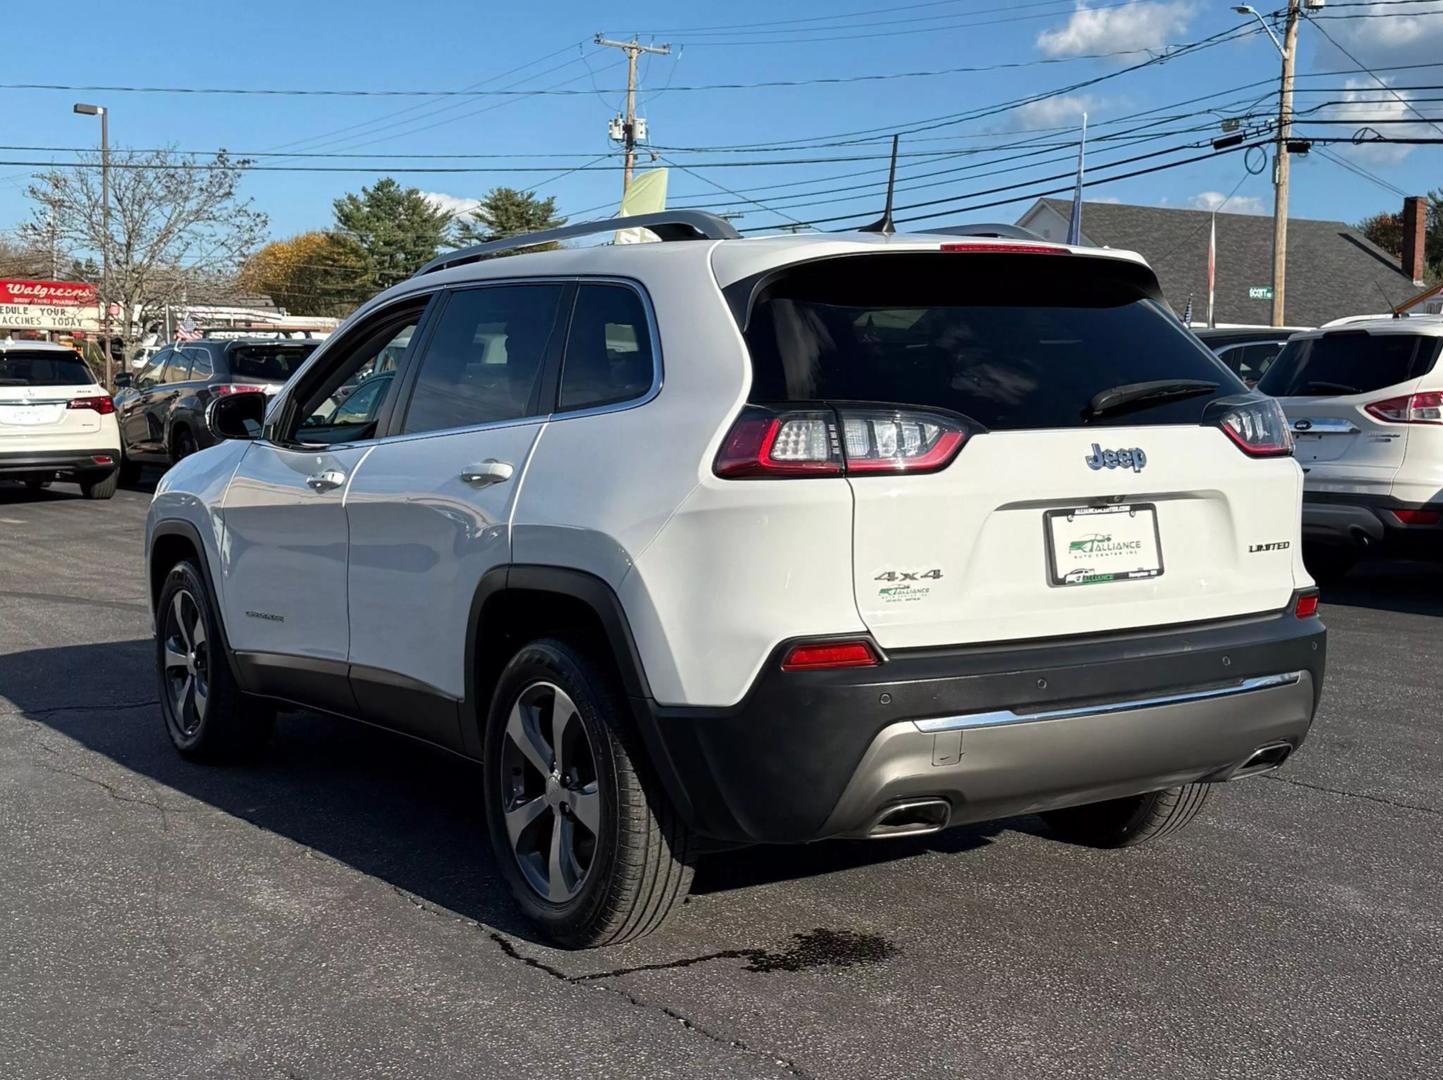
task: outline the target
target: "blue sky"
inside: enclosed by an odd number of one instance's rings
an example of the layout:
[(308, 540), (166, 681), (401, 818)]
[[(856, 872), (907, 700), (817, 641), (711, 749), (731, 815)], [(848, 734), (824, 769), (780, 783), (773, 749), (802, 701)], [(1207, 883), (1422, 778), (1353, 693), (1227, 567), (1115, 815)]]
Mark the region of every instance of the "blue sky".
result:
[[(1106, 161), (1215, 136), (1222, 114), (1245, 114), (1273, 85), (1224, 92), (1278, 76), (1278, 54), (1260, 33), (1123, 75), (1149, 53), (1086, 59), (1079, 56), (1182, 45), (1249, 23), (1226, 4), (1188, 0), (964, 0), (698, 4), (586, 3), (477, 4), (443, 0), (199, 4), (152, 0), (124, 15), (114, 4), (71, 0), (59, 25), (45, 5), (19, 4), (5, 16), (8, 42), (0, 82), (246, 88), (571, 90), (573, 95), (448, 98), (249, 96), (0, 89), (0, 145), (80, 148), (99, 138), (96, 121), (70, 113), (77, 99), (109, 105), (113, 146), (353, 153), (355, 158), (263, 158), (270, 165), (355, 165), (351, 173), (253, 172), (243, 184), (278, 238), (331, 223), (331, 200), (399, 167), (537, 168), (533, 172), (395, 173), (403, 182), (454, 201), (472, 198), (501, 183), (555, 194), (563, 213), (599, 217), (620, 193), (619, 172), (566, 170), (617, 164), (606, 121), (620, 108), (625, 68), (621, 52), (591, 45), (595, 32), (671, 43), (672, 55), (642, 59), (642, 114), (663, 157), (697, 169), (672, 172), (670, 203), (744, 212), (744, 229), (846, 215), (876, 215), (885, 143), (832, 138), (847, 145), (777, 149), (831, 134), (900, 127), (970, 111), (975, 118), (912, 132), (902, 142), (903, 158), (899, 203), (956, 199), (918, 212), (942, 212), (937, 222), (1017, 219), (1028, 201), (966, 212), (971, 205), (1059, 186), (1039, 178), (1067, 171), (1067, 144), (1083, 107), (1098, 136), (1164, 117), (1149, 131), (1179, 134), (1126, 148), (1095, 141), (1089, 153), (1092, 178), (1107, 178)], [(1400, 195), (1440, 186), (1441, 146), (1335, 147), (1294, 164), (1293, 215), (1349, 220), (1401, 205)], [(1362, 5), (1330, 0), (1327, 20), (1301, 27), (1300, 73), (1355, 69), (1323, 31), (1375, 70), (1443, 60), (1443, 2)], [(1206, 208), (1235, 190), (1229, 210), (1271, 212), (1270, 173), (1247, 174), (1240, 153), (1088, 189), (1088, 198)], [(1299, 110), (1331, 102), (1310, 115), (1351, 121), (1310, 131), (1344, 137), (1366, 119), (1386, 134), (1441, 135), (1367, 75), (1358, 73), (1300, 79)], [(1443, 91), (1405, 88), (1443, 85), (1443, 65), (1380, 73), (1426, 117), (1443, 117)], [(697, 85), (843, 78), (1001, 64), (1023, 65), (989, 71), (785, 87), (687, 91)], [(24, 188), (30, 168), (0, 164), (0, 232), (12, 229), (29, 215)], [(1116, 77), (1001, 113), (989, 107), (1101, 76)], [(0, 150), (0, 161), (67, 159), (49, 150)], [(488, 154), (483, 160), (378, 159), (383, 154)], [(1193, 149), (1110, 170), (1117, 173), (1199, 154)], [(1008, 183), (1022, 188), (991, 196), (957, 197)], [(103, 28), (104, 50), (89, 47)]]

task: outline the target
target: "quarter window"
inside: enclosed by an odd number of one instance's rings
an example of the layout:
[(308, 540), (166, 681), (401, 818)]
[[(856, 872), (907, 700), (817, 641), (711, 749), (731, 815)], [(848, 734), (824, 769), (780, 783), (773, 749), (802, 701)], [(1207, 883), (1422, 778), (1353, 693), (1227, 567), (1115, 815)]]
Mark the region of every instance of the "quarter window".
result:
[(536, 399), (541, 370), (555, 327), (563, 286), (555, 284), (530, 284), (483, 287), (455, 292), (449, 298), (424, 353), (402, 431), (412, 433), (493, 423), (534, 415), (539, 411)]
[(213, 374), (212, 362), (208, 353), (197, 349), (185, 350), (192, 363), (189, 377), (191, 381), (210, 379)]
[(568, 337), (560, 388), (560, 408), (564, 410), (582, 409), (631, 400), (646, 393), (653, 383), (654, 359), (646, 313), (639, 295), (625, 286), (589, 284), (579, 288)]

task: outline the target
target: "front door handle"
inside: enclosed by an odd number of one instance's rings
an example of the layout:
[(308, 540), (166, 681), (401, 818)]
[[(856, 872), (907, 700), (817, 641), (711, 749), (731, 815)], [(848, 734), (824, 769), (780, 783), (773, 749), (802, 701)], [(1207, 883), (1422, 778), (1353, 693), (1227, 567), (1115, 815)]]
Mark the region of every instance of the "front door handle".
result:
[(465, 483), (478, 487), (483, 487), (509, 480), (514, 474), (513, 464), (492, 459), (488, 459), (483, 462), (467, 466), (460, 472), (460, 477)]
[(346, 474), (339, 470), (331, 469), (306, 477), (306, 484), (313, 490), (317, 492), (324, 492), (333, 490), (343, 485), (346, 479)]

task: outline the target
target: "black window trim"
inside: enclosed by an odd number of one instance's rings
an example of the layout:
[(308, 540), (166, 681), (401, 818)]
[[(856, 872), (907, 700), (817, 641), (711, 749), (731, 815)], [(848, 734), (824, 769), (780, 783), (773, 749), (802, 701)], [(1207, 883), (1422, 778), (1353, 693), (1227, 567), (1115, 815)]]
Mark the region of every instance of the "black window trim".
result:
[[(652, 301), (644, 286), (634, 279), (611, 276), (580, 276), (574, 279), (577, 287), (573, 295), (565, 326), (562, 355), (554, 378), (548, 388), (552, 419), (567, 420), (628, 410), (647, 404), (660, 394), (664, 380), (664, 364), (659, 331)], [(561, 380), (564, 376), (565, 358), (565, 347), (569, 345), (570, 333), (580, 288), (586, 285), (618, 286), (630, 289), (639, 299), (645, 316), (650, 344), (652, 375), (650, 386), (639, 395), (603, 404), (572, 409), (562, 409), (560, 401)]]

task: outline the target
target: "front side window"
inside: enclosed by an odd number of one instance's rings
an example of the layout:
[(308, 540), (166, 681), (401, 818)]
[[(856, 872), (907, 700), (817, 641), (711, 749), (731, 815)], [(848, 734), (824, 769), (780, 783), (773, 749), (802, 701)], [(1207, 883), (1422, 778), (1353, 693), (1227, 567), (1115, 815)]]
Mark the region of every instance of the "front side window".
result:
[(165, 366), (172, 356), (170, 348), (166, 348), (157, 353), (151, 360), (135, 381), (136, 388), (142, 390), (155, 386), (161, 382)]
[(432, 431), (513, 420), (536, 414), (540, 407), (536, 400), (542, 367), (554, 332), (564, 287), (558, 284), (515, 284), (455, 291), (449, 298), (426, 347), (402, 428), (403, 433)]
[(564, 410), (588, 408), (631, 400), (645, 394), (653, 384), (654, 358), (645, 308), (639, 295), (632, 289), (618, 285), (584, 284), (579, 288), (571, 321), (560, 385), (560, 408)]

